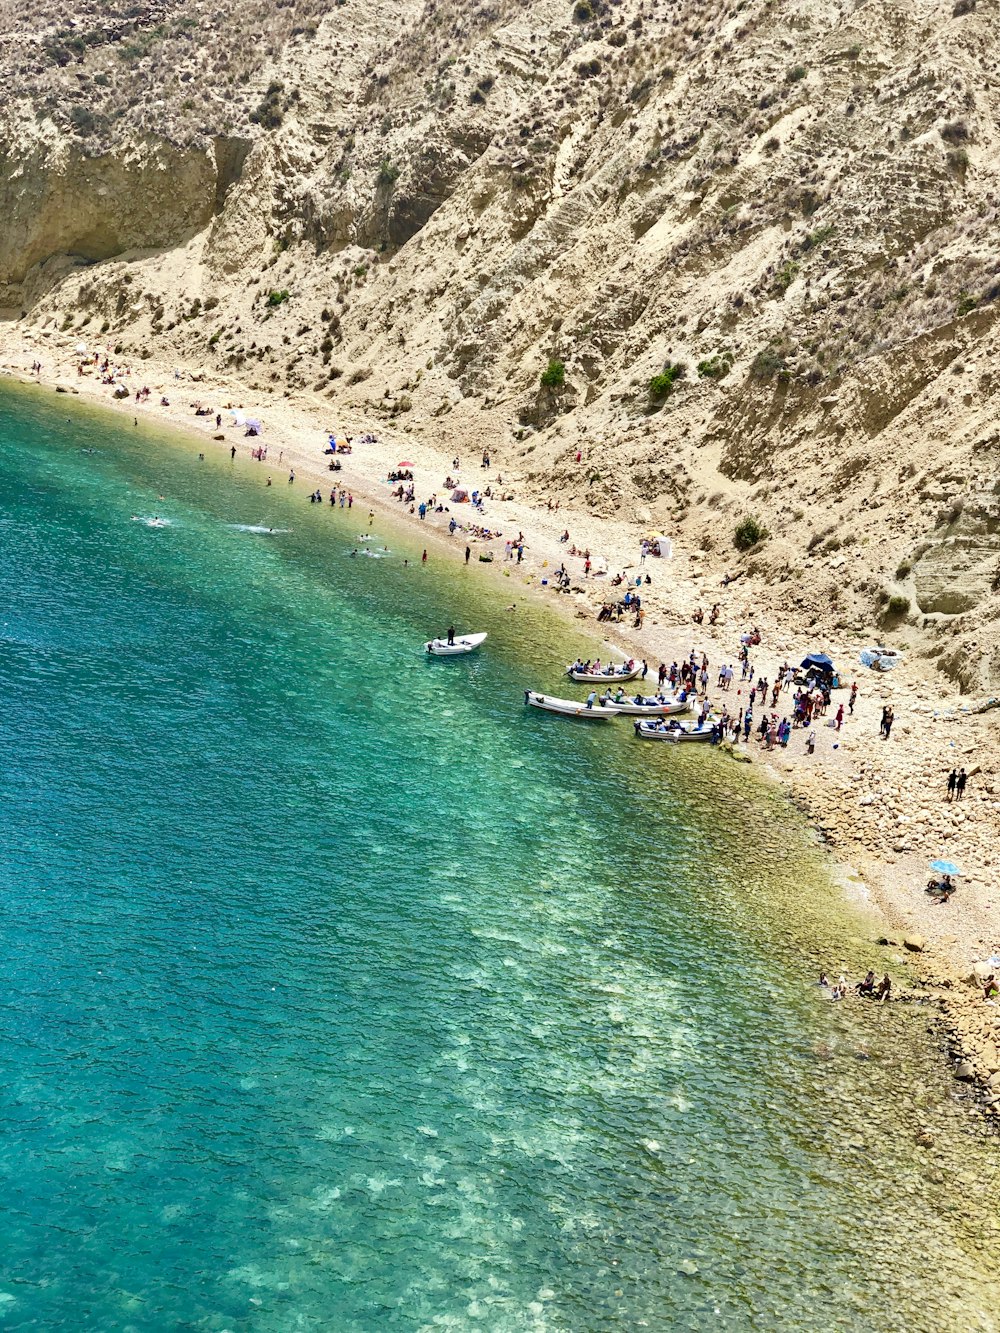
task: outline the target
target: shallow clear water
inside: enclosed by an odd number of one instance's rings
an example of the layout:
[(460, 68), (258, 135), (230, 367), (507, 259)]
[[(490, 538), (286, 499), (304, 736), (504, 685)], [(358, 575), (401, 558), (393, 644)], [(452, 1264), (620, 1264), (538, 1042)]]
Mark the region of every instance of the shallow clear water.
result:
[[(995, 1234), (996, 1162), (947, 1086), (913, 1012), (825, 1004), (810, 981), (817, 958), (866, 966), (871, 953), (789, 808), (720, 756), (637, 746), (624, 723), (597, 730), (524, 711), (525, 686), (557, 687), (559, 666), (586, 643), (535, 605), (504, 611), (514, 584), (431, 557), (376, 522), (385, 560), (351, 558), (368, 513), (317, 510), (286, 485), (264, 490), (262, 468), (227, 460), (28, 390), (0, 392), (0, 698), (0, 1125), (0, 1319), (10, 1328), (212, 1330), (866, 1328), (994, 1328), (997, 1293), (982, 1244)], [(451, 621), (491, 633), (486, 651), (468, 661), (426, 661), (419, 644)], [(916, 1128), (933, 1125), (935, 1149), (916, 1148)]]

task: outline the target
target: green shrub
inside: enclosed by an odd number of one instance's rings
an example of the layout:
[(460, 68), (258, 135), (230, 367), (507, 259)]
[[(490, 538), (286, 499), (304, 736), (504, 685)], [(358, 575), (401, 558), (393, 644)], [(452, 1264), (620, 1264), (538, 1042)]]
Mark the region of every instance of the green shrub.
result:
[(381, 186), (390, 186), (394, 184), (401, 174), (401, 169), (390, 161), (388, 158), (383, 158), (380, 164), (377, 177), (377, 183)]
[(734, 543), (738, 550), (744, 551), (748, 550), (767, 539), (770, 534), (766, 527), (756, 516), (748, 514), (740, 522), (737, 526), (734, 533)]
[(542, 386), (548, 388), (562, 388), (565, 382), (565, 366), (563, 361), (551, 358), (546, 368), (541, 374), (540, 381)]
[(770, 345), (757, 353), (750, 367), (750, 374), (753, 379), (764, 382), (778, 376), (787, 377), (788, 373), (786, 357), (778, 347)]
[(697, 365), (697, 373), (700, 378), (722, 379), (729, 372), (733, 363), (733, 353), (727, 350), (715, 355), (708, 359), (700, 361)]
[(290, 294), (288, 290), (280, 290), (272, 289), (268, 294), (266, 305), (274, 309), (290, 299)]
[(790, 260), (783, 265), (776, 275), (772, 286), (775, 293), (783, 296), (795, 279), (799, 271), (799, 264)]
[(897, 567), (895, 573), (895, 577), (899, 580), (906, 578), (911, 571), (912, 565), (910, 561), (904, 559)]
[(69, 118), (72, 126), (79, 134), (86, 135), (91, 133), (97, 128), (97, 118), (89, 108), (77, 104), (72, 107)]
[(652, 377), (649, 382), (649, 394), (655, 400), (661, 400), (669, 396), (673, 391), (676, 381), (684, 375), (684, 367), (681, 363), (673, 364), (667, 363), (662, 372)]
[(960, 296), (957, 306), (957, 315), (961, 317), (969, 313), (976, 308), (979, 302), (977, 298), (972, 296), (968, 292), (963, 292)]
[(824, 244), (828, 240), (832, 237), (836, 230), (834, 226), (831, 224), (819, 228), (805, 237), (801, 245), (801, 250), (805, 253)]
[(281, 96), (283, 92), (283, 86), (280, 82), (272, 81), (268, 86), (264, 99), (258, 105), (254, 111), (250, 113), (249, 119), (254, 123), (262, 125), (265, 129), (276, 129), (282, 124), (283, 114), (281, 103)]
[(803, 80), (807, 74), (807, 68), (801, 65), (797, 65), (788, 69), (785, 76), (786, 83), (793, 83)]
[(909, 597), (900, 594), (896, 594), (889, 597), (886, 607), (886, 614), (893, 617), (900, 617), (904, 616), (909, 612), (911, 604)]
[(223, 332), (220, 329), (212, 334), (208, 341), (208, 345), (211, 347), (215, 347), (220, 340)]

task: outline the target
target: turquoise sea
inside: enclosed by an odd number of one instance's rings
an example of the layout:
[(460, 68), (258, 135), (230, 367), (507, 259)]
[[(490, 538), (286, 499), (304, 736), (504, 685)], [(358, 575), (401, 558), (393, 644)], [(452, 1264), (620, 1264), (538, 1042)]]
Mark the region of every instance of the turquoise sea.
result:
[[(41, 390), (6, 386), (0, 400), (0, 1323), (15, 1330), (287, 1330), (996, 1329), (997, 1158), (957, 1095), (914, 1007), (825, 1003), (813, 981), (819, 965), (875, 963), (870, 925), (845, 907), (803, 825), (784, 802), (720, 756), (636, 744), (626, 723), (596, 730), (524, 710), (524, 687), (556, 688), (563, 663), (596, 643), (527, 600), (508, 613), (516, 585), (440, 557), (375, 521), (376, 542), (358, 543), (368, 514), (309, 506), (303, 485), (264, 487), (264, 469), (93, 411)], [(467, 661), (427, 661), (420, 642), (450, 622), (491, 634), (485, 652)], [(350, 557), (352, 548), (385, 546), (384, 559)]]

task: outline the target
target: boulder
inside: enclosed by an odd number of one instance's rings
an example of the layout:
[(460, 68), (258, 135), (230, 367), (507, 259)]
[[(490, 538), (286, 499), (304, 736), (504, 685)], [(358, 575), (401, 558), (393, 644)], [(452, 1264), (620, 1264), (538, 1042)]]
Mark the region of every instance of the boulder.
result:
[(903, 940), (904, 948), (911, 952), (917, 953), (922, 952), (926, 949), (926, 940), (921, 934), (914, 934), (906, 935)]
[(955, 1069), (954, 1074), (955, 1079), (965, 1081), (973, 1081), (975, 1077), (975, 1072), (974, 1067), (970, 1061), (964, 1060), (959, 1062)]

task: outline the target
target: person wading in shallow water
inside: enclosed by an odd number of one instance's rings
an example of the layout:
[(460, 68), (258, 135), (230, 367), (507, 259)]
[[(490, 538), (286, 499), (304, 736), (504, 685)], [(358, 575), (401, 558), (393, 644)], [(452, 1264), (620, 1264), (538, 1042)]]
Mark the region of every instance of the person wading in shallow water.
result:
[(467, 545), (465, 549), (465, 564), (467, 565), (469, 562), (471, 554), (471, 547)]

